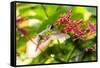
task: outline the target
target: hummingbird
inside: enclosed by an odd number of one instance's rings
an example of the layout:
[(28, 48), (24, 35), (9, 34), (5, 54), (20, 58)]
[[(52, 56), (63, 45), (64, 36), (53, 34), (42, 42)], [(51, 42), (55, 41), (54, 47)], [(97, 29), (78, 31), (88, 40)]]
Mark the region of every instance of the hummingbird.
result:
[(44, 30), (40, 33), (38, 34), (37, 39), (38, 37), (37, 44), (38, 42), (36, 50), (39, 48), (40, 50), (39, 46), (42, 42), (44, 40), (48, 39), (48, 36), (46, 36), (46, 33), (51, 32), (54, 27), (55, 26), (51, 25), (49, 26)]

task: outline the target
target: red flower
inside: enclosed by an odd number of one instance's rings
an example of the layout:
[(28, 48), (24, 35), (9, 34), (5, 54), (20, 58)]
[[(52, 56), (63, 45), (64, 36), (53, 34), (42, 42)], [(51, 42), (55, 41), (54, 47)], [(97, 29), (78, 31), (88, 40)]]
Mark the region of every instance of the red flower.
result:
[(76, 27), (74, 27), (73, 30), (73, 32), (79, 36), (80, 36), (84, 35), (84, 31), (83, 33), (82, 30), (80, 28)]
[(91, 48), (85, 48), (84, 51), (86, 52), (90, 52), (94, 50)]
[(24, 21), (29, 20), (26, 18), (17, 18), (16, 21), (16, 23), (22, 23)]
[(59, 20), (58, 18), (58, 21), (60, 24), (64, 24), (66, 20), (66, 16), (62, 16), (62, 18), (61, 16)]
[(58, 20), (58, 21), (60, 24), (64, 24), (69, 21), (72, 14), (70, 10), (66, 15), (61, 16)]
[[(89, 28), (86, 28), (84, 23), (81, 23), (82, 22), (82, 20), (72, 20), (70, 18), (72, 14), (71, 12), (68, 12), (67, 14), (62, 16), (58, 19), (58, 22), (56, 24), (54, 24), (54, 26), (61, 26), (60, 28), (62, 29), (64, 29), (64, 32), (69, 33), (71, 32), (74, 33), (74, 35), (77, 35), (78, 37), (82, 37), (85, 34), (87, 33), (90, 32), (91, 29), (92, 32), (95, 32), (96, 31), (96, 26), (90, 23), (89, 23)], [(62, 26), (61, 25), (62, 25)]]
[(74, 28), (75, 27), (79, 25), (82, 20), (76, 20), (72, 21), (70, 20), (66, 22), (66, 25), (69, 25)]
[(89, 23), (89, 27), (92, 32), (96, 32), (96, 26), (91, 23)]
[(84, 32), (85, 34), (91, 31), (90, 30), (89, 28), (88, 28), (86, 28)]
[(68, 26), (70, 27), (64, 27), (65, 32), (71, 32), (72, 31), (72, 27)]
[(83, 21), (81, 20), (74, 20), (73, 23), (75, 25), (77, 25), (81, 23)]
[(27, 36), (27, 31), (26, 30), (22, 28), (18, 28), (18, 31), (25, 36), (26, 34)]

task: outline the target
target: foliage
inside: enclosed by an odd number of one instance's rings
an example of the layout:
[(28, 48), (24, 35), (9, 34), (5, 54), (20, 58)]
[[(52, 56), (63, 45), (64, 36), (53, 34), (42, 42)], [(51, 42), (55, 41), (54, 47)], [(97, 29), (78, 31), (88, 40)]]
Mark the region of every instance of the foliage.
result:
[[(54, 40), (49, 43), (47, 48), (38, 56), (32, 59), (33, 60), (29, 63), (32, 64), (40, 64), (57, 63), (75, 62), (86, 61), (95, 61), (96, 59), (96, 25), (96, 8), (94, 7), (89, 7), (77, 6), (73, 6), (55, 5), (37, 4), (19, 3), (17, 3), (16, 6), (16, 18), (17, 16), (16, 23), (16, 45), (17, 43), (16, 48), (18, 54), (21, 53), (19, 54), (25, 53), (26, 44), (29, 40), (37, 35), (44, 30), (50, 25), (53, 25), (59, 32), (61, 28), (62, 30), (60, 31), (67, 33), (65, 34), (69, 34), (71, 37), (71, 38), (64, 40)], [(75, 23), (73, 24), (72, 25), (74, 26), (81, 25), (76, 28), (72, 27), (71, 27), (71, 23)], [(67, 19), (69, 23), (66, 27), (65, 24), (66, 26), (65, 20)], [(69, 12), (70, 9), (73, 12)], [(69, 19), (70, 17), (70, 21)], [(73, 33), (74, 31), (74, 35)], [(67, 13), (68, 12), (70, 13)]]

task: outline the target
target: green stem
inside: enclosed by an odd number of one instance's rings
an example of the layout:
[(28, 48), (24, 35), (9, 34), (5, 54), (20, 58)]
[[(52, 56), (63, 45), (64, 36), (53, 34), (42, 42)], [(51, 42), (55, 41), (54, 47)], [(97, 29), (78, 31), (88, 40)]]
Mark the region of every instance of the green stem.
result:
[(74, 46), (70, 52), (68, 54), (66, 59), (67, 63), (70, 59), (72, 55), (75, 51), (76, 47)]
[(44, 5), (41, 5), (44, 11), (47, 18), (48, 18), (48, 15), (46, 9)]

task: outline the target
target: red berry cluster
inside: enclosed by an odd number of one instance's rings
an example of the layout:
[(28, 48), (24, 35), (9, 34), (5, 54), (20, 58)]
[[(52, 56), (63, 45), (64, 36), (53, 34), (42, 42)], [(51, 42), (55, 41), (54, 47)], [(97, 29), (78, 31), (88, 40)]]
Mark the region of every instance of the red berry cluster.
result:
[(82, 23), (82, 20), (72, 20), (70, 19), (72, 14), (72, 12), (70, 11), (65, 15), (61, 16), (58, 20), (58, 22), (54, 24), (55, 27), (59, 27), (57, 26), (65, 25), (61, 28), (65, 31), (64, 32), (68, 33), (72, 33), (72, 32), (76, 35), (80, 37), (87, 33), (91, 31), (92, 32), (96, 32), (96, 26), (91, 23), (89, 23), (87, 28), (84, 27), (86, 27), (84, 23)]

